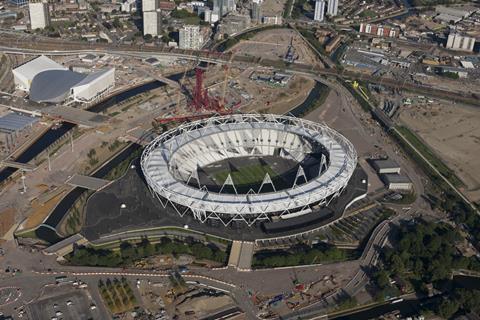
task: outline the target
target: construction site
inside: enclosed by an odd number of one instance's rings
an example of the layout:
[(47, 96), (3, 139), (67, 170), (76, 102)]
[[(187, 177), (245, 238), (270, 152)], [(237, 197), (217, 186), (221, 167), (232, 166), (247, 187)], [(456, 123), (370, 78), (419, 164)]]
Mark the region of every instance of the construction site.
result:
[[(32, 235), (31, 231), (44, 222), (62, 199), (77, 186), (67, 181), (74, 175), (91, 175), (107, 161), (119, 153), (132, 142), (143, 144), (148, 142), (149, 133), (152, 129), (158, 133), (179, 123), (210, 116), (243, 112), (251, 112), (284, 114), (303, 103), (316, 84), (314, 80), (302, 76), (282, 73), (268, 68), (240, 68), (231, 61), (224, 65), (206, 64), (178, 59), (128, 58), (106, 54), (49, 56), (57, 63), (76, 72), (106, 68), (115, 68), (115, 86), (108, 96), (94, 103), (55, 106), (30, 101), (27, 93), (11, 86), (12, 69), (35, 58), (34, 56), (8, 54), (1, 57), (7, 64), (2, 64), (0, 88), (3, 94), (0, 98), (0, 116), (16, 115), (33, 121), (31, 125), (14, 132), (3, 131), (0, 135), (2, 159), (20, 163), (25, 160), (19, 155), (34, 148), (39, 152), (29, 152), (28, 162), (34, 171), (15, 170), (5, 167), (2, 171), (2, 186), (13, 186), (1, 190), (3, 201), (0, 211), (6, 218), (2, 224), (2, 235), (8, 234), (11, 238), (13, 230), (18, 234)], [(62, 236), (67, 236), (76, 232), (81, 228), (83, 217), (82, 209), (89, 194), (85, 194), (77, 200), (73, 209), (55, 225)], [(299, 41), (289, 33), (284, 35), (278, 53), (287, 59), (305, 59)], [(9, 108), (7, 101), (15, 100), (15, 111)], [(26, 195), (21, 198), (16, 197), (19, 189)], [(107, 179), (116, 179), (116, 174), (110, 174)], [(266, 32), (272, 36), (272, 30)]]

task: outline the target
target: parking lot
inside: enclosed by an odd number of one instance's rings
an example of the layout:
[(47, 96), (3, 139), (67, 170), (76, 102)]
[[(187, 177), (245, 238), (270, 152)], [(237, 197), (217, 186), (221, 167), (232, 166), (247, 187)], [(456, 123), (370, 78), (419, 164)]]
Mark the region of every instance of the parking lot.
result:
[[(93, 303), (84, 290), (76, 290), (74, 291), (70, 290), (67, 292), (48, 296), (29, 305), (28, 308), (29, 318), (32, 319), (44, 320), (65, 319), (79, 320), (96, 319), (102, 319), (96, 307), (92, 310)], [(58, 286), (55, 290), (58, 291)]]

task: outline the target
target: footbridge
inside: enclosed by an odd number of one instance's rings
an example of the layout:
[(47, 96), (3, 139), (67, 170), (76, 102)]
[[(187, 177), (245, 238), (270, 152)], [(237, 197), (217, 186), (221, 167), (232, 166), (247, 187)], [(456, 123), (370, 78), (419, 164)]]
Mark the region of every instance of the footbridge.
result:
[(9, 167), (19, 169), (23, 171), (32, 171), (36, 169), (36, 166), (32, 164), (26, 163), (17, 162), (9, 160), (1, 160), (0, 162), (0, 166)]

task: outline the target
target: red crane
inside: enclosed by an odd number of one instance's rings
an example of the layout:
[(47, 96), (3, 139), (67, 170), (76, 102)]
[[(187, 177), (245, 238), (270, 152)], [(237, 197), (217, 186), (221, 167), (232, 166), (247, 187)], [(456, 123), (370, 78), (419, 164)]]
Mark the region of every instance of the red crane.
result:
[(203, 77), (206, 70), (199, 67), (195, 68), (195, 75), (196, 81), (194, 91), (192, 95), (193, 98), (191, 104), (196, 112), (202, 109), (215, 111), (219, 112), (224, 110), (224, 106), (220, 104), (219, 99), (208, 94), (208, 89), (204, 88)]

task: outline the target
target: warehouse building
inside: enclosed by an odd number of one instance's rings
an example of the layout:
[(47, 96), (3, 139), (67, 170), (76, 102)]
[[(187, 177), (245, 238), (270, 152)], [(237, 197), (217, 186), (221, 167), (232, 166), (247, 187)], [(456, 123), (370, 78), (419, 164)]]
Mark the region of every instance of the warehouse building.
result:
[(59, 103), (69, 100), (79, 102), (90, 102), (107, 93), (114, 87), (115, 81), (115, 68), (100, 70), (89, 74), (76, 72), (70, 70), (44, 56), (41, 56), (13, 70), (15, 84), (17, 88), (29, 92), (29, 99), (36, 102)]
[(389, 190), (402, 190), (407, 191), (412, 190), (413, 186), (412, 182), (410, 180), (407, 176), (403, 175), (395, 174), (382, 174), (381, 177), (383, 181)]
[(372, 166), (378, 174), (400, 174), (401, 169), (399, 165), (393, 160), (387, 159), (383, 159), (379, 160), (372, 160), (371, 162)]

